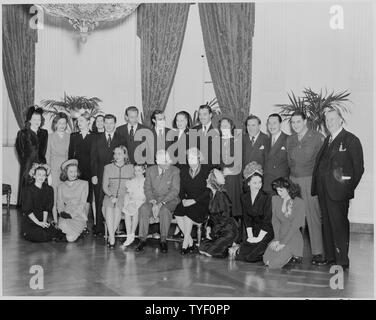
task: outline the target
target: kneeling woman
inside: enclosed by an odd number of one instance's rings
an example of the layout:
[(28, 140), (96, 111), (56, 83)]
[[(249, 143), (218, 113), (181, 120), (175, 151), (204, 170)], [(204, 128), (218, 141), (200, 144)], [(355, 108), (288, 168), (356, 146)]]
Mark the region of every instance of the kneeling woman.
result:
[(79, 237), (86, 227), (88, 213), (87, 200), (89, 190), (88, 181), (78, 179), (79, 174), (78, 169), (78, 160), (72, 159), (64, 162), (61, 166), (62, 172), (60, 178), (63, 182), (58, 187), (57, 206), (57, 210), (59, 214), (59, 219), (58, 226), (66, 236), (66, 240), (69, 242), (74, 242)]
[(262, 190), (262, 184), (263, 172), (261, 166), (255, 162), (250, 162), (244, 170), (244, 176), (246, 185), (249, 187), (249, 191), (242, 195), (241, 199), (243, 211), (243, 219), (247, 233), (247, 240), (240, 245), (235, 258), (239, 260), (250, 262), (255, 262), (262, 261), (264, 252), (267, 248), (268, 244), (272, 241), (274, 236), (272, 224), (272, 219), (271, 196), (266, 193)]
[(127, 191), (126, 181), (134, 177), (134, 166), (129, 163), (128, 152), (125, 146), (119, 146), (114, 149), (114, 161), (104, 167), (103, 182), (102, 186), (104, 193), (103, 210), (108, 231), (108, 235), (109, 239), (108, 244), (113, 250), (115, 246), (115, 233), (121, 221), (121, 211), (123, 207), (125, 195)]
[(305, 206), (303, 201), (300, 196), (300, 187), (287, 178), (278, 178), (272, 182), (272, 188), (277, 192), (278, 196), (272, 196), (272, 223), (275, 237), (268, 247), (263, 257), (264, 263), (271, 268), (280, 268), (289, 262), (301, 263), (303, 255), (303, 238), (300, 229), (304, 225), (305, 213)]
[(210, 189), (209, 216), (208, 226), (210, 227), (210, 232), (205, 240), (201, 244), (199, 248), (199, 252), (205, 255), (220, 258), (225, 258), (228, 254), (228, 250), (232, 245), (238, 236), (238, 226), (233, 217), (231, 217), (231, 202), (225, 190), (224, 191), (225, 178), (222, 172), (214, 168), (210, 173), (207, 180), (207, 187)]
[(47, 222), (48, 215), (52, 213), (52, 209), (54, 204), (54, 195), (53, 188), (48, 185), (46, 181), (49, 169), (47, 165), (34, 163), (29, 173), (29, 174), (33, 181), (33, 184), (28, 185), (23, 192), (22, 199), (22, 211), (23, 217), (21, 229), (22, 235), (25, 239), (34, 242), (46, 242), (55, 239), (61, 238), (61, 232)]

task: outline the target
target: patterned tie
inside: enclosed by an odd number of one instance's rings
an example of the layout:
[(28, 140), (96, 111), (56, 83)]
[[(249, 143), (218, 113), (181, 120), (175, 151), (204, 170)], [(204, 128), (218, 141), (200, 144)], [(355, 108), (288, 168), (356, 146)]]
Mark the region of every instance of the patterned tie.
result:
[(134, 135), (134, 126), (132, 125), (131, 127), (130, 134), (133, 138)]
[(111, 143), (111, 136), (112, 135), (108, 134), (108, 138), (107, 143), (108, 141), (108, 147), (110, 147)]
[(255, 141), (255, 137), (253, 135), (251, 141), (253, 147)]

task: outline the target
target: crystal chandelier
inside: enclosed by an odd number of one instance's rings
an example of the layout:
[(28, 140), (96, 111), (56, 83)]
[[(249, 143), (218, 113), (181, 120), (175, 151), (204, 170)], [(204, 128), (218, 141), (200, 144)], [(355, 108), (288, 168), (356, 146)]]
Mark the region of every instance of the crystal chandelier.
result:
[(86, 42), (89, 34), (101, 23), (115, 21), (123, 18), (129, 15), (135, 11), (139, 4), (133, 3), (115, 3), (111, 4), (39, 4), (38, 6), (42, 8), (47, 14), (68, 19), (69, 23), (73, 26), (73, 28), (79, 32), (81, 41)]

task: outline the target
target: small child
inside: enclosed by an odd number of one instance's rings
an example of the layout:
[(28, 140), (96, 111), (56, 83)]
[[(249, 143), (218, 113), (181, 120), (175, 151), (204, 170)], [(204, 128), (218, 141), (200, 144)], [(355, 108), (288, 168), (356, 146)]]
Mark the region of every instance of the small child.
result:
[(126, 182), (127, 192), (124, 199), (124, 205), (122, 211), (125, 215), (125, 222), (127, 234), (127, 238), (122, 247), (123, 249), (133, 243), (135, 236), (135, 232), (138, 225), (138, 209), (146, 200), (144, 192), (144, 183), (145, 179), (144, 175), (145, 171), (145, 166), (137, 164), (135, 164), (134, 169), (135, 177), (127, 181)]

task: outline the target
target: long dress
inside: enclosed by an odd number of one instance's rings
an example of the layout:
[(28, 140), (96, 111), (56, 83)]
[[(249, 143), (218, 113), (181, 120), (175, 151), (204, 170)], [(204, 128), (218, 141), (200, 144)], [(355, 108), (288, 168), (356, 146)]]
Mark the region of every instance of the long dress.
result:
[(284, 243), (285, 247), (279, 251), (275, 251), (268, 247), (263, 257), (263, 261), (271, 268), (281, 268), (293, 257), (303, 257), (303, 246), (304, 244), (302, 235), (300, 228), (304, 226), (305, 212), (305, 202), (300, 198), (293, 198), (291, 214), (286, 217), (282, 210), (283, 199), (278, 196), (272, 196), (272, 223), (274, 231), (274, 237), (273, 241), (279, 241), (280, 245)]
[(200, 252), (205, 252), (216, 258), (225, 258), (228, 254), (228, 250), (232, 245), (238, 236), (238, 226), (233, 217), (231, 217), (231, 202), (227, 194), (223, 191), (217, 191), (214, 196), (210, 201), (209, 206), (209, 210), (210, 214), (208, 224), (211, 228), (210, 237), (212, 239), (206, 239), (201, 242), (199, 249)]
[(25, 188), (31, 181), (29, 176), (29, 172), (34, 162), (35, 163), (46, 163), (46, 159), (45, 156), (47, 147), (48, 135), (47, 130), (43, 129), (39, 129), (36, 133), (29, 128), (25, 128), (19, 131), (18, 131), (15, 145), (17, 153), (19, 158), (20, 166), (20, 176), (18, 198), (17, 202), (19, 206), (22, 205), (23, 192)]
[(235, 259), (250, 262), (255, 262), (262, 261), (263, 255), (268, 245), (274, 236), (272, 221), (272, 215), (271, 196), (260, 189), (253, 203), (252, 202), (251, 193), (250, 191), (243, 195), (241, 198), (243, 210), (244, 223), (246, 228), (252, 228), (252, 233), (254, 237), (258, 236), (261, 230), (265, 231), (266, 233), (263, 239), (257, 243), (252, 243), (245, 241), (241, 244)]
[(39, 221), (43, 221), (43, 212), (46, 211), (50, 214), (52, 210), (54, 197), (53, 192), (53, 188), (44, 183), (41, 188), (38, 187), (34, 184), (29, 185), (25, 188), (22, 206), (22, 214), (21, 235), (27, 240), (34, 242), (45, 242), (53, 240), (55, 238), (59, 238), (59, 230), (58, 230), (52, 226), (45, 228), (39, 226), (32, 221), (29, 215), (33, 214)]
[[(225, 176), (225, 188), (230, 199), (232, 204), (232, 208), (231, 215), (237, 217), (242, 216), (242, 209), (240, 197), (242, 193), (242, 189), (241, 168), (242, 165), (241, 160), (241, 141), (236, 138), (232, 137), (227, 139), (221, 138), (221, 169), (228, 168), (232, 170), (233, 174)], [(239, 150), (239, 156), (235, 152), (235, 145), (240, 143)], [(237, 156), (237, 161), (231, 161), (231, 158), (235, 158)]]
[(81, 174), (80, 179), (88, 182), (89, 186), (89, 190), (88, 195), (87, 202), (91, 204), (93, 199), (93, 186), (91, 180), (93, 174), (91, 171), (91, 151), (93, 143), (97, 136), (96, 134), (92, 134), (90, 130), (84, 138), (80, 132), (71, 133), (70, 138), (68, 153), (68, 159), (74, 159), (78, 160), (78, 168)]
[[(102, 186), (105, 194), (103, 202), (103, 213), (106, 207), (112, 207), (121, 210), (123, 209), (124, 201), (127, 190), (126, 184), (128, 180), (134, 177), (134, 166), (130, 164), (125, 164), (120, 167), (114, 163), (110, 163), (104, 167), (103, 182)], [(118, 201), (114, 205), (111, 200), (111, 196), (117, 197)]]
[(133, 216), (138, 215), (138, 210), (145, 201), (146, 197), (144, 193), (144, 187), (145, 177), (137, 177), (126, 181), (126, 185), (127, 191), (124, 197), (124, 205), (122, 210), (126, 215)]
[(61, 168), (61, 164), (68, 159), (68, 152), (70, 136), (68, 133), (64, 132), (62, 136), (61, 136), (56, 132), (49, 134), (48, 139), (47, 149), (46, 156), (46, 161), (51, 169), (52, 186), (54, 190), (54, 210), (56, 206), (57, 196), (57, 187), (63, 182), (60, 180)]
[(179, 196), (181, 200), (188, 199), (193, 199), (197, 202), (190, 206), (184, 207), (181, 201), (176, 208), (174, 214), (176, 216), (187, 216), (193, 221), (197, 223), (203, 223), (207, 217), (209, 212), (210, 191), (207, 187), (206, 179), (207, 179), (210, 172), (208, 166), (202, 166), (201, 164), (199, 170), (193, 178), (190, 173), (190, 167), (187, 165), (181, 167), (180, 174), (180, 192)]
[(57, 209), (59, 213), (63, 212), (63, 211), (70, 214), (72, 218), (71, 219), (59, 218), (59, 227), (66, 235), (67, 239), (73, 241), (78, 238), (86, 227), (87, 217), (87, 213), (85, 208), (89, 189), (87, 181), (81, 180), (76, 180), (70, 185), (68, 181), (67, 181), (59, 185), (58, 189), (57, 204)]

